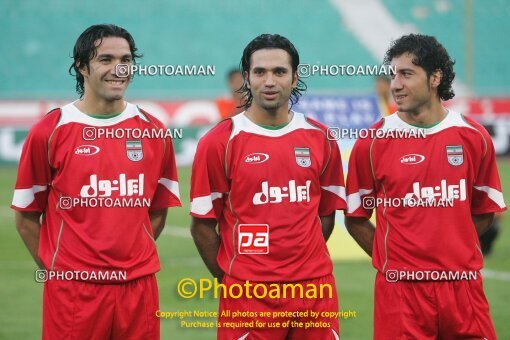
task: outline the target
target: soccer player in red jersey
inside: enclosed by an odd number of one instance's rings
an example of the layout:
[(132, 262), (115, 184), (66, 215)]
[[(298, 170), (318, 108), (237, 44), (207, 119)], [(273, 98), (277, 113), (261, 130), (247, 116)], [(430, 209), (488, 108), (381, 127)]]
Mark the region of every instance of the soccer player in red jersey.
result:
[(155, 274), (160, 268), (155, 242), (164, 227), (168, 207), (180, 205), (176, 166), (171, 138), (143, 138), (139, 136), (162, 136), (155, 132), (165, 128), (162, 123), (138, 107), (124, 100), (124, 93), (132, 78), (122, 69), (119, 75), (118, 65), (124, 68), (131, 65), (138, 56), (133, 37), (124, 29), (114, 25), (94, 25), (85, 30), (78, 39), (74, 48), (74, 61), (70, 69), (76, 72), (77, 90), (81, 99), (50, 112), (31, 129), (23, 147), (12, 206), (16, 211), (16, 226), (29, 251), (40, 268), (47, 271), (45, 277), (37, 276), (37, 280), (44, 280), (43, 315), (43, 339), (160, 339), (159, 320), (155, 315), (159, 305), (157, 284)]
[[(451, 85), (454, 78), (453, 63), (446, 50), (434, 37), (410, 34), (396, 40), (386, 53), (385, 62), (397, 68), (391, 82), (392, 93), (399, 111), (372, 126), (386, 134), (378, 138), (359, 139), (356, 143), (350, 158), (347, 185), (348, 210), (346, 214), (346, 225), (352, 236), (371, 257), (377, 271), (375, 289), (374, 339), (496, 339), (495, 333), (479, 272), (484, 264), (478, 238), (490, 225), (495, 213), (506, 209), (501, 190), (494, 149), (490, 136), (481, 125), (457, 112), (446, 109), (441, 102), (454, 96)], [(411, 140), (391, 138), (391, 131), (414, 131), (426, 132)], [(376, 227), (368, 220), (376, 207)]]
[[(244, 50), (241, 62), (245, 83), (243, 88), (246, 96), (245, 111), (219, 123), (200, 140), (192, 169), (191, 202), (192, 234), (200, 254), (211, 273), (228, 288), (248, 282), (252, 285), (259, 284), (258, 292), (246, 292), (239, 298), (221, 295), (218, 339), (338, 339), (339, 330), (338, 319), (321, 317), (314, 320), (303, 312), (338, 312), (338, 303), (331, 261), (326, 244), (334, 225), (335, 211), (346, 207), (342, 166), (338, 144), (327, 139), (325, 126), (291, 110), (292, 106), (306, 87), (298, 78), (299, 55), (291, 42), (282, 36), (274, 34), (263, 34), (251, 41)], [(326, 286), (332, 287), (332, 293), (321, 298), (290, 297), (291, 293), (286, 296), (261, 297), (264, 291), (276, 287), (283, 289), (284, 283), (294, 283), (303, 288)], [(221, 327), (227, 322), (237, 322), (242, 319), (227, 316), (236, 311), (248, 312), (245, 322), (259, 321), (258, 325), (243, 324), (239, 328)], [(323, 322), (322, 327), (305, 328), (312, 321)], [(260, 318), (260, 313), (270, 312), (270, 318)], [(269, 321), (278, 322), (279, 326), (268, 328)], [(290, 321), (304, 322), (301, 326), (291, 326)]]

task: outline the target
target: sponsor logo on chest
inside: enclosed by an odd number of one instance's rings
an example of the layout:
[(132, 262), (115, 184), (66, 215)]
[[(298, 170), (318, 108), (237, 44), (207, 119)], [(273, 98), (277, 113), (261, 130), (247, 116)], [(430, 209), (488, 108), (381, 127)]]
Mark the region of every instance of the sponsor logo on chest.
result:
[(253, 198), (252, 201), (254, 205), (260, 205), (270, 203), (281, 203), (285, 200), (291, 203), (298, 202), (310, 202), (310, 192), (311, 180), (306, 180), (305, 185), (296, 185), (296, 180), (290, 180), (288, 186), (281, 187), (277, 186), (269, 186), (268, 181), (262, 182), (261, 187), (261, 191), (256, 193)]
[(422, 163), (425, 159), (425, 156), (418, 154), (409, 154), (402, 156), (400, 159), (400, 163), (403, 164), (408, 164), (410, 165)]
[(87, 156), (91, 156), (96, 154), (99, 153), (100, 149), (99, 147), (92, 145), (83, 145), (76, 147), (74, 150), (74, 154), (76, 155)]
[(118, 179), (110, 180), (98, 180), (98, 175), (94, 174), (90, 176), (88, 184), (82, 186), (80, 193), (80, 197), (111, 197), (113, 192), (118, 192), (118, 195), (122, 197), (133, 196), (137, 195), (142, 197), (144, 194), (144, 174), (139, 174), (137, 179), (128, 179), (125, 174), (120, 174)]
[(465, 201), (466, 199), (466, 194), (467, 190), (466, 185), (466, 179), (461, 179), (458, 184), (454, 184), (448, 185), (446, 180), (441, 180), (440, 184), (435, 186), (426, 187), (422, 186), (420, 182), (414, 182), (412, 186), (413, 190), (412, 192), (406, 194), (405, 198), (408, 199), (413, 198), (427, 200), (435, 200), (450, 201), (454, 200)]
[(247, 155), (244, 159), (245, 163), (252, 164), (258, 164), (266, 162), (269, 158), (269, 155), (264, 153), (254, 153)]

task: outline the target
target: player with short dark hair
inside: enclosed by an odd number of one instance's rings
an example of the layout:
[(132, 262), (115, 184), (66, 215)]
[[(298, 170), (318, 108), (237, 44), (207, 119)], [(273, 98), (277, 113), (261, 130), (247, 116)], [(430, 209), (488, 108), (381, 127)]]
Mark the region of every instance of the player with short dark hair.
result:
[[(347, 183), (348, 210), (346, 214), (346, 225), (351, 235), (372, 258), (372, 262), (377, 271), (375, 289), (374, 339), (456, 339), (463, 338), (496, 339), (495, 333), (479, 272), (484, 265), (478, 237), (490, 226), (495, 213), (506, 209), (501, 189), (493, 143), (487, 131), (475, 121), (443, 106), (441, 102), (455, 96), (451, 87), (454, 77), (453, 62), (445, 49), (434, 37), (411, 33), (394, 41), (386, 54), (385, 62), (396, 67), (396, 74), (392, 75), (391, 90), (399, 111), (371, 127), (385, 131), (424, 129), (425, 138), (401, 139), (387, 137), (362, 139), (357, 141), (350, 156)], [(376, 208), (376, 227), (368, 220)]]
[[(283, 316), (271, 318), (252, 316), (237, 319), (222, 312), (245, 311), (251, 313), (272, 312), (338, 311), (338, 299), (326, 242), (333, 230), (335, 211), (346, 207), (340, 151), (337, 142), (328, 140), (325, 126), (292, 110), (292, 104), (296, 103), (304, 84), (298, 79), (297, 70), (299, 55), (289, 40), (277, 34), (263, 34), (251, 41), (244, 50), (241, 63), (245, 80), (244, 89), (246, 101), (245, 111), (219, 123), (200, 140), (193, 164), (191, 194), (192, 235), (202, 258), (213, 276), (221, 280), (227, 288), (247, 283), (265, 285), (266, 292), (272, 285), (281, 288), (287, 283), (295, 283), (306, 289), (307, 284), (316, 287), (322, 284), (332, 286), (332, 294), (323, 298), (275, 297), (252, 298), (245, 292), (239, 299), (220, 296), (220, 326), (225, 322), (258, 321), (260, 326), (218, 327), (218, 339), (338, 339), (339, 327), (337, 318), (320, 318)], [(286, 321), (324, 322), (326, 327), (282, 326)], [(268, 322), (280, 322), (280, 327), (268, 328)]]
[(409, 34), (394, 41), (386, 53), (384, 60), (384, 64), (390, 64), (394, 58), (407, 54), (413, 55), (412, 64), (422, 68), (428, 78), (439, 72), (441, 73), (440, 81), (436, 88), (437, 96), (440, 100), (445, 101), (451, 99), (455, 96), (452, 86), (453, 81), (455, 77), (455, 73), (453, 68), (455, 61), (449, 55), (447, 51), (434, 37), (418, 34)]
[(131, 65), (138, 56), (133, 38), (125, 29), (114, 25), (93, 25), (83, 32), (75, 44), (72, 69), (76, 71), (77, 89), (80, 99), (50, 112), (30, 130), (23, 148), (12, 206), (16, 211), (16, 226), (31, 255), (47, 276), (38, 278), (44, 280), (43, 317), (43, 339), (73, 338), (80, 339), (160, 339), (159, 320), (155, 314), (159, 307), (158, 289), (155, 274), (160, 268), (155, 241), (164, 227), (168, 207), (180, 205), (176, 166), (171, 138), (147, 138), (130, 136), (129, 131), (139, 130), (145, 136), (165, 128), (161, 122), (143, 110), (123, 99), (131, 78), (129, 74), (118, 76), (118, 65)]
[(97, 51), (97, 42), (107, 37), (116, 37), (124, 39), (128, 43), (131, 56), (130, 61), (134, 64), (136, 64), (136, 59), (141, 58), (141, 54), (137, 53), (138, 49), (133, 38), (129, 32), (123, 28), (116, 25), (107, 24), (95, 25), (91, 26), (84, 31), (77, 40), (73, 50), (73, 62), (69, 68), (69, 74), (74, 75), (76, 80), (76, 92), (83, 98), (85, 87), (85, 78), (80, 69), (90, 66), (90, 61), (96, 57)]
[[(293, 72), (296, 72), (299, 65), (299, 56), (298, 52), (292, 43), (287, 39), (277, 34), (263, 34), (254, 39), (248, 44), (243, 52), (240, 64), (241, 69), (244, 75), (249, 74), (250, 68), (252, 62), (251, 57), (254, 52), (261, 49), (281, 49), (287, 52), (290, 57), (290, 61)], [(297, 76), (296, 83), (291, 89), (290, 102), (291, 107), (298, 102), (299, 98), (307, 88), (306, 84), (300, 79)], [(243, 97), (245, 100), (244, 105), (245, 111), (252, 105), (253, 95), (249, 83), (245, 81), (240, 91), (243, 93)]]

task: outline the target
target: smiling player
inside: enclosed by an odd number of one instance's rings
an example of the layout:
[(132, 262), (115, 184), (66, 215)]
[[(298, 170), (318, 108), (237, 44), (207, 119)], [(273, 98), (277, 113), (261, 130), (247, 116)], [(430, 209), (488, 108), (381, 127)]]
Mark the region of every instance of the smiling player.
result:
[[(397, 68), (391, 80), (391, 90), (399, 111), (375, 124), (374, 129), (389, 130), (423, 128), (426, 132), (426, 138), (409, 140), (385, 138), (357, 140), (350, 157), (347, 183), (348, 205), (346, 224), (351, 235), (372, 258), (373, 265), (378, 270), (375, 286), (374, 339), (496, 339), (487, 301), (483, 292), (482, 279), (479, 272), (483, 265), (483, 259), (478, 238), (490, 226), (495, 212), (506, 210), (495, 160), (495, 152), (490, 136), (481, 125), (457, 112), (447, 110), (441, 102), (454, 97), (451, 85), (454, 78), (453, 63), (446, 50), (434, 37), (410, 34), (395, 41), (386, 53), (385, 62)], [(380, 206), (376, 208), (377, 228), (369, 220), (372, 214), (374, 198), (387, 202), (405, 198), (410, 206)]]
[[(199, 143), (192, 170), (191, 202), (192, 234), (200, 254), (211, 273), (228, 287), (249, 283), (266, 285), (266, 289), (272, 284), (283, 285), (290, 282), (306, 287), (327, 284), (332, 288), (332, 295), (324, 298), (253, 298), (254, 292), (245, 292), (239, 299), (220, 296), (220, 314), (224, 311), (270, 312), (297, 313), (312, 310), (316, 312), (338, 312), (338, 304), (331, 260), (325, 243), (333, 230), (335, 211), (346, 207), (340, 152), (337, 143), (327, 139), (325, 126), (291, 110), (304, 87), (296, 75), (300, 57), (291, 42), (280, 35), (264, 34), (251, 41), (244, 50), (241, 63), (244, 75), (245, 111), (221, 122), (203, 137)], [(222, 327), (218, 329), (218, 339), (338, 339), (339, 328), (338, 319), (320, 318), (312, 321), (325, 321), (330, 325), (324, 328), (282, 327), (271, 328), (242, 326), (235, 329)], [(248, 317), (245, 321), (278, 322), (295, 321), (293, 317), (269, 318)], [(239, 320), (220, 316), (220, 322), (236, 322)], [(313, 320), (304, 318), (297, 321), (308, 322)], [(219, 234), (215, 229), (218, 223)]]
[(125, 101), (124, 95), (131, 78), (116, 76), (116, 66), (120, 64), (132, 64), (137, 56), (134, 40), (126, 30), (114, 25), (93, 25), (81, 34), (74, 47), (74, 61), (70, 69), (76, 72), (76, 88), (80, 96), (79, 100), (52, 111), (31, 129), (23, 148), (12, 206), (16, 211), (16, 226), (30, 253), (41, 269), (47, 270), (43, 302), (43, 339), (159, 339), (159, 320), (154, 314), (159, 308), (157, 281), (154, 275), (160, 268), (155, 242), (164, 227), (168, 207), (180, 205), (173, 146), (170, 139), (97, 138), (99, 129), (164, 129), (163, 124), (136, 106)]

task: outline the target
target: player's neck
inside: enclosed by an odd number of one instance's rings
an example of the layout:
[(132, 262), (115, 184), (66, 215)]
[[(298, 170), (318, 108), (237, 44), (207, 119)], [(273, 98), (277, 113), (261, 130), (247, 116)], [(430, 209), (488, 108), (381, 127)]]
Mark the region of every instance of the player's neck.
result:
[(90, 98), (87, 98), (86, 93), (81, 100), (75, 101), (75, 106), (82, 112), (91, 115), (105, 115), (118, 114), (124, 111), (127, 104), (123, 99), (112, 101), (98, 100), (94, 100)]
[(442, 121), (446, 116), (448, 112), (446, 108), (442, 106), (440, 101), (429, 104), (431, 106), (424, 107), (419, 110), (406, 112), (398, 111), (398, 116), (405, 122), (411, 125), (416, 126), (425, 127), (432, 126)]
[(286, 107), (281, 107), (273, 111), (269, 111), (253, 105), (245, 111), (245, 116), (254, 123), (258, 125), (269, 126), (278, 126), (286, 124), (290, 122), (294, 114)]

